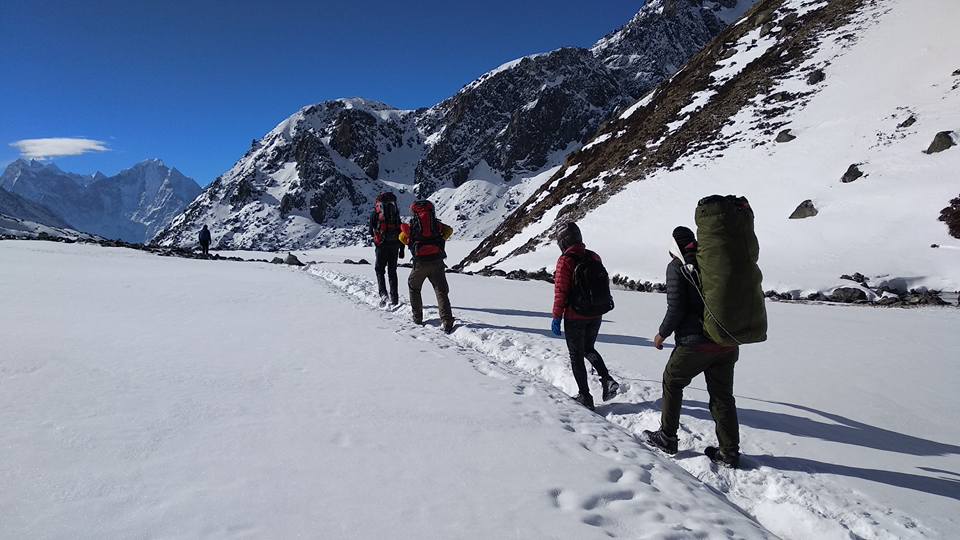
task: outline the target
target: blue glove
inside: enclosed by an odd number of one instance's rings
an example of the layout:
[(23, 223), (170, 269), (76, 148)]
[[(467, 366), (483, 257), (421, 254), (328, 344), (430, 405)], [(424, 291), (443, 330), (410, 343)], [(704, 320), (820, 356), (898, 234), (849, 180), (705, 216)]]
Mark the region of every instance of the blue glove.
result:
[(552, 333), (556, 336), (562, 336), (561, 325), (562, 318), (553, 318), (551, 326)]

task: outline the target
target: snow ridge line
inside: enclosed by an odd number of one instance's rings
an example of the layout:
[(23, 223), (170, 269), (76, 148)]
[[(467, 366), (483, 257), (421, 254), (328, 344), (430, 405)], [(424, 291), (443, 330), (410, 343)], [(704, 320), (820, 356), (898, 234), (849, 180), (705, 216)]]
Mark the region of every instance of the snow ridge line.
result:
[[(684, 416), (681, 426), (680, 453), (672, 461), (768, 530), (784, 538), (853, 538), (869, 540), (928, 538), (936, 534), (900, 511), (874, 502), (862, 494), (838, 485), (824, 477), (804, 472), (781, 471), (763, 464), (764, 455), (772, 455), (762, 440), (750, 440), (758, 451), (745, 459), (745, 468), (735, 471), (717, 468), (701, 452), (714, 438), (713, 422)], [(450, 339), (464, 352), (474, 351), (484, 356), (481, 362), (469, 355), (468, 360), (482, 373), (505, 380), (507, 373), (545, 389), (560, 406), (596, 418), (569, 398), (577, 390), (569, 366), (565, 342), (552, 340), (560, 346), (552, 346), (521, 332), (470, 321), (458, 315), (459, 324), (451, 335), (447, 336), (432, 328), (429, 337), (416, 337), (433, 341)], [(622, 378), (611, 369), (611, 373), (621, 384), (620, 394), (613, 400), (597, 406), (597, 413), (638, 441), (642, 441), (642, 430), (659, 427), (660, 410), (656, 403), (662, 391), (658, 381)], [(359, 302), (379, 310), (380, 298), (372, 281), (311, 265), (305, 270)], [(386, 317), (398, 322), (407, 322), (403, 316), (380, 309)], [(425, 320), (439, 317), (436, 308), (425, 306)], [(600, 396), (599, 384), (591, 379), (591, 392)], [(751, 435), (763, 433), (757, 429)]]

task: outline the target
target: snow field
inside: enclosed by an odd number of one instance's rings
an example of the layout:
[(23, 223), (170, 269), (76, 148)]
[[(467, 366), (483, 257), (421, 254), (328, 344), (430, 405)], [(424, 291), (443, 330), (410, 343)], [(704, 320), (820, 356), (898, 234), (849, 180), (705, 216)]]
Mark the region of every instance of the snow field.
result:
[[(960, 314), (952, 310), (883, 310), (830, 306), (770, 304), (771, 341), (743, 348), (736, 378), (746, 469), (739, 471), (718, 470), (701, 454), (704, 446), (716, 443), (702, 380), (696, 380), (686, 395), (678, 464), (783, 538), (947, 538), (958, 526), (956, 512), (960, 481), (950, 475), (960, 466), (960, 431), (950, 417), (960, 373), (952, 359), (960, 344), (953, 330)], [(496, 368), (517, 370), (572, 395), (576, 393), (563, 341), (549, 334), (551, 285), (450, 274), (451, 298), (459, 327), (449, 338), (428, 327), (432, 339), (452, 342), (465, 349), (483, 354)], [(622, 395), (597, 409), (608, 421), (638, 436), (643, 429), (656, 429), (659, 424), (660, 373), (669, 353), (653, 350), (651, 341), (664, 311), (664, 295), (617, 293), (617, 309), (607, 316), (597, 347), (621, 385)], [(368, 306), (376, 306), (378, 299), (370, 267), (318, 264), (308, 270)], [(405, 307), (384, 317), (403, 326), (410, 319)], [(901, 328), (910, 328), (910, 339), (901, 339)], [(593, 380), (595, 397), (601, 395), (597, 380)], [(429, 304), (431, 291), (423, 292)]]
[(539, 379), (446, 338), (433, 328), (410, 328), (401, 315), (360, 307), (337, 287), (287, 267), (163, 258), (129, 250), (27, 241), (0, 242), (0, 387), (0, 483), (0, 536), (7, 538), (245, 537), (390, 538), (766, 538), (772, 535), (672, 462), (647, 450), (624, 430), (583, 409)]

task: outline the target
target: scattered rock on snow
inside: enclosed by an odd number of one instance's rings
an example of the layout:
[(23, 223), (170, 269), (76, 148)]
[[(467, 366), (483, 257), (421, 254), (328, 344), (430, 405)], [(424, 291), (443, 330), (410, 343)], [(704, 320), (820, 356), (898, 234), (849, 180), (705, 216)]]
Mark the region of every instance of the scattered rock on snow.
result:
[(818, 210), (815, 206), (812, 201), (808, 199), (802, 202), (789, 217), (789, 219), (802, 219), (812, 217), (818, 215)]
[(734, 48), (730, 48), (726, 50), (720, 55), (719, 60), (725, 60), (730, 58), (736, 55), (738, 51)]
[(862, 289), (853, 287), (839, 287), (833, 291), (829, 297), (830, 301), (845, 303), (866, 302), (868, 298), (867, 294)]
[(899, 129), (903, 129), (912, 126), (916, 121), (917, 120), (915, 116), (911, 114), (907, 119), (897, 125), (898, 130)]
[(284, 261), (285, 264), (297, 266), (305, 266), (296, 256), (291, 253), (289, 253), (286, 257)]
[(960, 238), (960, 196), (951, 200), (949, 206), (941, 210), (939, 221), (943, 222), (947, 225), (949, 234), (955, 238)]
[(806, 81), (808, 85), (814, 85), (819, 83), (825, 80), (825, 72), (821, 69), (816, 69), (810, 73), (807, 77)]
[(799, 17), (796, 12), (792, 12), (783, 17), (779, 24), (786, 28), (789, 28), (795, 25), (798, 21)]
[(864, 174), (859, 168), (859, 164), (851, 164), (848, 169), (844, 174), (841, 179), (841, 183), (850, 183), (864, 176)]
[(960, 69), (956, 69), (952, 74), (954, 76), (960, 76)]
[(789, 142), (797, 138), (796, 136), (792, 134), (792, 129), (785, 129), (780, 132), (777, 136), (775, 140), (779, 143), (784, 143)]
[(270, 263), (275, 264), (284, 264), (285, 262), (283, 258), (279, 257), (274, 257), (270, 262)]
[(867, 280), (866, 276), (858, 272), (857, 272), (852, 275), (853, 276), (844, 274), (839, 279), (852, 281), (866, 286)]
[(357, 263), (359, 265), (370, 265), (370, 263), (368, 260), (364, 259), (360, 259)]
[(943, 131), (936, 134), (932, 142), (925, 153), (930, 154), (941, 152), (957, 144), (955, 133), (950, 131)]

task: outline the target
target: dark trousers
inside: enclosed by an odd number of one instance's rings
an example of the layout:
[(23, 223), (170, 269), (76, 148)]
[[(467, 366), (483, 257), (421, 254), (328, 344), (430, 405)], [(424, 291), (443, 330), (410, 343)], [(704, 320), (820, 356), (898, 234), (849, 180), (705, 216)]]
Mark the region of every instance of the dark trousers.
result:
[(600, 376), (601, 381), (609, 379), (610, 375), (601, 356), (595, 349), (595, 345), (602, 322), (601, 318), (587, 320), (565, 319), (564, 324), (565, 335), (571, 362), (572, 371), (581, 395), (590, 395), (584, 358), (588, 360)]
[(386, 281), (385, 277), (389, 277), (389, 295), (391, 302), (395, 304), (399, 302), (398, 291), (398, 282), (397, 271), (399, 251), (399, 245), (395, 244), (383, 244), (376, 247), (376, 252), (374, 268), (378, 283), (379, 293), (380, 297), (387, 297), (388, 294)]
[(206, 257), (207, 256), (209, 256), (209, 248), (210, 244), (208, 243), (201, 243), (202, 255)]
[(679, 428), (683, 391), (697, 375), (704, 372), (709, 398), (709, 407), (716, 426), (716, 433), (720, 449), (727, 454), (739, 453), (739, 429), (735, 399), (733, 394), (734, 366), (738, 359), (739, 351), (738, 347), (725, 347), (710, 343), (694, 345), (678, 345), (673, 351), (663, 373), (663, 402), (661, 418), (661, 429), (668, 435), (675, 437)]
[(408, 280), (410, 303), (414, 321), (420, 324), (423, 320), (423, 311), (421, 290), (424, 281), (429, 280), (433, 287), (437, 298), (437, 303), (442, 322), (446, 324), (453, 324), (452, 310), (449, 299), (449, 287), (445, 272), (446, 267), (442, 259), (433, 261), (415, 261)]

